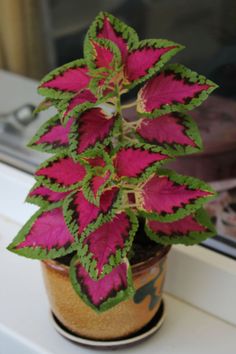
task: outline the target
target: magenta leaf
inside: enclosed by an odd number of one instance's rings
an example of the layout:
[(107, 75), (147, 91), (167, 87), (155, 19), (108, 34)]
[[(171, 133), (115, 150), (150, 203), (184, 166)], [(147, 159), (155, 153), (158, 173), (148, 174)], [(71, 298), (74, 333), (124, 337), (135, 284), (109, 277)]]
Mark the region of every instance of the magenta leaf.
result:
[(111, 170), (110, 172), (106, 166), (99, 175), (93, 174), (93, 172), (89, 171), (83, 181), (82, 186), (83, 193), (87, 200), (92, 203), (98, 206), (100, 201), (100, 197), (102, 193), (107, 186), (110, 181), (112, 175), (111, 174)]
[(130, 211), (123, 212), (115, 214), (112, 220), (105, 222), (96, 229), (88, 234), (84, 240), (82, 250), (78, 251), (78, 255), (83, 254), (81, 258), (81, 262), (92, 278), (97, 279), (111, 272), (113, 268), (120, 264), (123, 258), (126, 257), (132, 245), (134, 236), (138, 227), (138, 222), (136, 216)]
[(72, 252), (74, 249), (74, 239), (66, 226), (61, 208), (53, 208), (55, 209), (41, 210), (37, 211), (24, 226), (13, 241), (7, 248), (11, 251), (17, 253), (23, 256), (37, 259), (54, 258), (59, 257)]
[(170, 113), (153, 119), (145, 118), (140, 119), (138, 126), (136, 130), (139, 140), (145, 143), (161, 146), (172, 156), (184, 155), (190, 153), (199, 152), (202, 147), (201, 138), (196, 124), (191, 117), (185, 114), (176, 112), (174, 113)]
[(95, 280), (91, 278), (89, 274), (86, 270), (81, 264), (78, 257), (76, 256), (71, 260), (70, 271), (70, 278), (73, 286), (76, 292), (81, 298), (84, 302), (96, 311), (101, 312), (105, 311), (114, 306), (120, 302), (133, 296), (134, 294), (134, 290), (132, 282), (132, 278), (131, 269), (129, 265), (128, 260), (124, 260), (108, 274), (99, 280)]
[(214, 193), (210, 186), (199, 180), (191, 177), (178, 175), (172, 171), (158, 169), (156, 174), (151, 175), (141, 186), (139, 191), (136, 196), (139, 210), (145, 215), (162, 222), (163, 221), (170, 222), (191, 214), (201, 207), (204, 203), (214, 198)]
[(120, 202), (120, 195), (119, 188), (115, 187), (106, 190), (101, 194), (99, 206), (93, 205), (95, 204), (89, 202), (85, 197), (82, 191), (76, 191), (69, 195), (66, 199), (63, 205), (64, 215), (67, 224), (69, 229), (76, 239), (81, 239), (85, 231), (96, 227), (101, 224), (104, 215), (107, 215), (107, 217), (112, 217), (114, 213), (114, 210)]
[(149, 145), (141, 144), (136, 144), (132, 145), (127, 143), (126, 146), (120, 148), (117, 152), (113, 159), (114, 166), (118, 177), (123, 177), (134, 178), (143, 177), (142, 175), (143, 173), (147, 174), (155, 168), (166, 162), (169, 156), (164, 153), (161, 149), (157, 148), (153, 148)]
[(99, 206), (100, 197), (105, 188), (106, 188), (110, 185), (115, 185), (111, 182), (114, 175), (114, 168), (112, 164), (112, 160), (109, 155), (105, 150), (99, 149), (101, 150), (94, 150), (89, 152), (88, 157), (83, 158), (82, 160), (86, 167), (87, 173), (86, 177), (83, 179), (82, 186), (83, 193), (86, 199), (90, 202), (98, 206)]
[(103, 38), (110, 41), (118, 47), (120, 51), (122, 58), (123, 62), (125, 61), (129, 48), (131, 48), (138, 43), (138, 37), (134, 29), (128, 26), (117, 18), (105, 12), (101, 12), (95, 19), (89, 28), (87, 36), (85, 42), (85, 57), (87, 60), (87, 55), (86, 48), (88, 44), (88, 39), (90, 38), (94, 39), (99, 38)]
[(143, 88), (139, 91), (138, 96), (137, 110), (140, 114), (149, 116), (150, 117), (155, 117), (175, 111), (190, 110), (199, 105), (204, 101), (213, 90), (217, 88), (217, 85), (204, 77), (188, 69), (182, 65), (172, 64), (165, 67), (165, 69), (146, 83)]
[(94, 108), (87, 110), (80, 115), (78, 119), (75, 119), (73, 124), (71, 128), (70, 139), (70, 150), (72, 155), (75, 160), (78, 160), (80, 154), (85, 152), (89, 148), (95, 149), (97, 144), (101, 144), (105, 145), (109, 144), (114, 134), (114, 132), (118, 127), (119, 121), (119, 117), (106, 113), (103, 109), (99, 108)]
[(80, 59), (64, 65), (54, 70), (45, 76), (41, 82), (38, 91), (41, 95), (54, 99), (70, 99), (76, 93), (88, 87), (90, 81), (90, 77), (88, 74), (88, 69), (86, 63), (84, 59)]
[(63, 202), (66, 197), (70, 192), (56, 192), (52, 190), (51, 190), (47, 187), (42, 185), (41, 183), (37, 182), (30, 191), (26, 199), (27, 202), (38, 205), (39, 206), (44, 208), (49, 206), (52, 205), (55, 207), (57, 206), (61, 206)]
[(153, 240), (157, 242), (165, 245), (170, 244), (181, 244), (190, 245), (194, 244), (199, 243), (208, 238), (215, 235), (215, 230), (213, 225), (208, 215), (204, 209), (199, 209), (195, 214), (189, 215), (179, 220), (172, 222), (167, 223), (154, 220), (147, 220), (145, 230), (148, 236)]
[(61, 154), (53, 157), (45, 161), (39, 168), (35, 174), (37, 180), (44, 185), (51, 189), (55, 191), (61, 192), (65, 192), (71, 190), (72, 190), (81, 185), (82, 181), (86, 174), (86, 168), (78, 162), (74, 162), (73, 159), (66, 154)]
[[(96, 68), (100, 74), (103, 72), (106, 78), (107, 73), (112, 71), (116, 69), (117, 67), (121, 66), (121, 55), (119, 50), (111, 41), (104, 39), (90, 39), (87, 44), (86, 53), (87, 61), (89, 69), (93, 72), (93, 71), (97, 72)], [(105, 70), (99, 70), (103, 68)]]
[(88, 89), (84, 89), (70, 99), (65, 101), (62, 101), (60, 105), (59, 104), (59, 108), (63, 113), (63, 121), (66, 122), (71, 117), (77, 117), (78, 114), (83, 111), (94, 106), (94, 105), (99, 103), (95, 95)]
[(30, 147), (37, 150), (50, 153), (56, 153), (63, 152), (67, 150), (69, 146), (69, 135), (70, 129), (72, 122), (71, 118), (64, 127), (61, 123), (60, 116), (57, 114), (46, 122), (41, 127), (36, 134), (31, 140), (28, 145)]
[(183, 46), (173, 42), (167, 40), (159, 39), (155, 40), (151, 39), (152, 40), (146, 40), (140, 41), (136, 47), (129, 51), (128, 55), (125, 62), (125, 76), (127, 81), (129, 82), (128, 87), (131, 88), (149, 78), (162, 68), (164, 64), (174, 56), (178, 52), (183, 49)]

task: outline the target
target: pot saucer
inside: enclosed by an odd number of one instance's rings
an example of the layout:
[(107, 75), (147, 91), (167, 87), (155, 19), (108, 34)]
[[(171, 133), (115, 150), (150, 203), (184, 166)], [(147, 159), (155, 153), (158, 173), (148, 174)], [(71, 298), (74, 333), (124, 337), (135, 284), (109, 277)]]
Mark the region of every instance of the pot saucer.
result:
[(139, 331), (127, 337), (115, 340), (95, 340), (80, 336), (76, 335), (65, 327), (56, 317), (51, 311), (50, 314), (53, 324), (57, 332), (68, 339), (81, 345), (99, 348), (113, 348), (117, 347), (128, 346), (137, 342), (139, 342), (145, 339), (153, 334), (158, 330), (159, 330), (163, 323), (166, 315), (165, 305), (163, 299), (157, 312), (150, 322)]

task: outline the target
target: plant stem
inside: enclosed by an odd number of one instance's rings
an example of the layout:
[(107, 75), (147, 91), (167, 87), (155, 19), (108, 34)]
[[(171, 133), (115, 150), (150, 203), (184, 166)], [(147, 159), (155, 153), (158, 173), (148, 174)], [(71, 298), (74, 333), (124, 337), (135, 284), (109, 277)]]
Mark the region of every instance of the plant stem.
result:
[(121, 109), (125, 109), (133, 107), (137, 105), (137, 103), (138, 102), (134, 101), (128, 104), (121, 105)]

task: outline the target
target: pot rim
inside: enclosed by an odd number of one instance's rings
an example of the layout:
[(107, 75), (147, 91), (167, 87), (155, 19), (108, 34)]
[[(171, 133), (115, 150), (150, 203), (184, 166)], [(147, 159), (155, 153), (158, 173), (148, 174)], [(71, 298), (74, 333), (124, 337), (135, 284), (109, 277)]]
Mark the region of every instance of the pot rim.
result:
[[(132, 271), (132, 272), (134, 276), (141, 272), (145, 269), (153, 265), (159, 261), (167, 255), (170, 250), (171, 246), (169, 245), (167, 246), (163, 246), (163, 248), (162, 249), (157, 251), (156, 255), (151, 257), (144, 261), (131, 265)], [(54, 259), (46, 259), (40, 261), (46, 265), (44, 266), (46, 266), (53, 269), (54, 270), (59, 272), (63, 275), (68, 276), (69, 274), (69, 266), (63, 264), (59, 262)]]

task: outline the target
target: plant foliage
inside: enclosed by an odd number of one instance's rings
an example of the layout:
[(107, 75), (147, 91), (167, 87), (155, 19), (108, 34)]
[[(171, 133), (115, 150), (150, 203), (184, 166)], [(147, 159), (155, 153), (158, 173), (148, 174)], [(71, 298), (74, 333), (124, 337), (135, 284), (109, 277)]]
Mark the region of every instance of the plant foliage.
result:
[[(102, 12), (95, 19), (88, 30), (84, 43), (84, 58), (72, 62), (54, 70), (43, 78), (38, 89), (44, 100), (39, 106), (38, 112), (54, 105), (58, 113), (42, 126), (29, 143), (30, 147), (54, 155), (41, 165), (35, 174), (36, 183), (29, 193), (27, 201), (40, 207), (39, 211), (29, 220), (9, 246), (9, 250), (24, 256), (37, 259), (56, 258), (72, 252), (76, 252), (70, 267), (70, 278), (75, 290), (84, 301), (98, 312), (106, 310), (134, 294), (131, 271), (128, 259), (138, 226), (139, 215), (146, 218), (146, 233), (152, 240), (165, 245), (180, 243), (188, 245), (198, 243), (215, 233), (208, 217), (202, 208), (203, 204), (214, 197), (214, 191), (203, 182), (193, 178), (179, 175), (172, 171), (161, 168), (163, 164), (178, 156), (200, 151), (202, 146), (197, 124), (185, 113), (202, 103), (217, 85), (180, 64), (165, 64), (184, 47), (169, 40), (140, 40), (134, 30), (110, 14)], [(137, 119), (129, 122), (124, 116), (125, 105), (121, 105), (121, 97), (135, 86), (144, 83), (132, 105), (136, 107)]]

